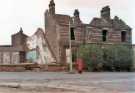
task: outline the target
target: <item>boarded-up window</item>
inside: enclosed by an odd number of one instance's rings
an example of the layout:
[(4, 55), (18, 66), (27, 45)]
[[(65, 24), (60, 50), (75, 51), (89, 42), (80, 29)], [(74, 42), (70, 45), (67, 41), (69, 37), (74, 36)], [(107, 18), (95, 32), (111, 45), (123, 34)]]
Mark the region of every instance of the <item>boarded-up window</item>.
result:
[(4, 52), (3, 55), (3, 64), (10, 64), (10, 53), (8, 52)]
[(66, 49), (66, 62), (69, 63), (70, 63), (70, 59), (71, 61), (70, 56), (70, 49)]
[(11, 64), (19, 64), (20, 63), (19, 56), (19, 52), (13, 52), (12, 55), (11, 60)]
[(4, 63), (3, 62), (2, 59), (3, 55), (2, 57), (2, 52), (0, 52), (0, 64)]

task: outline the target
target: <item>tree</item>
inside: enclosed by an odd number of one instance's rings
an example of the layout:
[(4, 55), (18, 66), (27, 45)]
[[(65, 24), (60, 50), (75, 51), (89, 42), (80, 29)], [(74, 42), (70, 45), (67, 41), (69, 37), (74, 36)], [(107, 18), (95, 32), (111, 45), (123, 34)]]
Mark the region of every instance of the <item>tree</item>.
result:
[(103, 57), (103, 53), (101, 49), (98, 45), (93, 45), (95, 44), (91, 45), (83, 45), (79, 48), (78, 55), (80, 58), (84, 58), (82, 59), (84, 60), (87, 67), (85, 67), (89, 70), (87, 71), (96, 71), (100, 69), (101, 68), (102, 68), (103, 59), (102, 55)]
[(130, 46), (118, 45), (113, 45), (107, 48), (106, 49), (107, 59), (106, 57), (105, 67), (111, 68), (111, 70), (122, 71), (128, 71), (132, 69), (132, 65), (133, 65), (132, 61), (133, 51), (131, 47)]
[(101, 45), (91, 44), (87, 44), (89, 45), (84, 45), (80, 46), (78, 53), (79, 58), (81, 58), (85, 61), (86, 67), (88, 71), (99, 71), (103, 70), (108, 71), (131, 71), (131, 70), (133, 66), (132, 55), (133, 57), (133, 51), (131, 47), (132, 46), (122, 45), (110, 45), (103, 48), (102, 49)]

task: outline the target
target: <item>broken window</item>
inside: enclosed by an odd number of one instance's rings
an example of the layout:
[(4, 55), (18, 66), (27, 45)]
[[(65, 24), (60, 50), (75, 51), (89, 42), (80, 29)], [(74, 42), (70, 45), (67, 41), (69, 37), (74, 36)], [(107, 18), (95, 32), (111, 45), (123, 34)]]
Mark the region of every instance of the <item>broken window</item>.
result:
[(104, 43), (107, 39), (107, 30), (103, 30), (102, 33), (102, 40)]
[(127, 32), (123, 31), (121, 33), (121, 41), (124, 42), (126, 41), (126, 33)]
[(75, 40), (75, 37), (74, 28), (70, 28), (70, 36), (71, 40)]

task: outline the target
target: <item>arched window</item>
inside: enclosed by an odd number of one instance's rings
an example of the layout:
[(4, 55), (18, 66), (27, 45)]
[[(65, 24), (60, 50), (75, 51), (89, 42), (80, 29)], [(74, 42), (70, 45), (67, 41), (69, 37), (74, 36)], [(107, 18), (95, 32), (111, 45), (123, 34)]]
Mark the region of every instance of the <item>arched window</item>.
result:
[(126, 41), (126, 33), (127, 32), (123, 31), (121, 33), (121, 41), (124, 42)]
[(102, 40), (104, 43), (107, 39), (107, 30), (103, 30), (102, 33)]

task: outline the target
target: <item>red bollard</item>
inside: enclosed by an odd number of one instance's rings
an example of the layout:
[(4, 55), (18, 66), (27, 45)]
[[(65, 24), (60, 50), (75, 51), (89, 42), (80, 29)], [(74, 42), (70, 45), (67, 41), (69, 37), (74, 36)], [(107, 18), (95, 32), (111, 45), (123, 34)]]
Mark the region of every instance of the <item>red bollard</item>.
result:
[(76, 67), (79, 74), (82, 74), (84, 66), (84, 64), (83, 59), (79, 58), (76, 60)]

